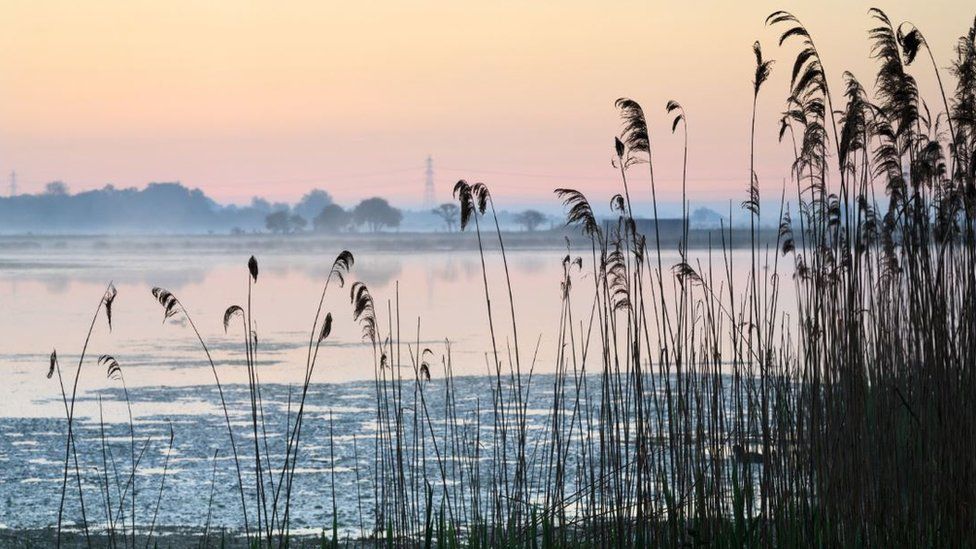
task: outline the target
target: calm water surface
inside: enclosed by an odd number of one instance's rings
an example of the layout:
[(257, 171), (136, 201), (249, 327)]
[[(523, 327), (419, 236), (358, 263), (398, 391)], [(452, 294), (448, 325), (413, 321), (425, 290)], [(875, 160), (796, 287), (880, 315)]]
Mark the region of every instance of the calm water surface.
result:
[[(124, 370), (140, 445), (151, 437), (136, 485), (141, 517), (149, 516), (161, 474), (170, 424), (176, 435), (159, 518), (163, 525), (200, 525), (205, 520), (214, 452), (219, 450), (213, 524), (239, 525), (239, 498), (213, 375), (189, 327), (174, 319), (164, 322), (162, 310), (149, 291), (154, 285), (168, 288), (185, 304), (212, 351), (240, 437), (247, 441), (247, 392), (240, 328), (224, 334), (222, 314), (230, 304), (247, 304), (247, 257), (234, 253), (195, 254), (157, 250), (147, 238), (147, 245), (95, 254), (88, 247), (72, 245), (59, 250), (12, 250), (0, 255), (0, 527), (37, 527), (55, 524), (60, 493), (65, 419), (57, 377), (46, 379), (49, 352), (56, 347), (66, 381), (72, 378), (92, 315), (109, 280), (118, 288), (111, 333), (102, 317), (96, 325), (79, 383), (79, 453), (92, 506), (102, 488), (100, 432), (104, 421), (109, 450), (123, 479), (129, 451), (128, 417), (119, 381), (107, 379), (96, 357), (113, 354)], [(333, 422), (336, 484), (340, 487), (340, 522), (347, 528), (359, 527), (358, 504), (372, 496), (364, 478), (369, 476), (375, 400), (372, 390), (373, 356), (352, 316), (348, 290), (352, 279), (366, 282), (372, 291), (384, 333), (392, 320), (404, 343), (402, 362), (417, 348), (431, 347), (438, 365), (450, 340), (460, 408), (471, 411), (491, 396), (483, 378), (489, 346), (480, 261), (477, 252), (359, 253), (347, 287), (331, 289), (325, 307), (335, 318), (332, 334), (322, 352), (312, 382), (295, 497), (302, 503), (293, 509), (295, 527), (320, 528), (331, 511), (329, 417)], [(304, 371), (306, 346), (321, 287), (336, 254), (297, 255), (272, 253), (258, 257), (261, 271), (251, 299), (259, 338), (258, 364), (269, 431), (281, 432)], [(554, 339), (559, 320), (563, 249), (509, 253), (523, 356), (530, 355), (538, 343), (536, 370), (540, 387), (552, 386), (545, 376), (553, 371)], [(487, 258), (500, 341), (506, 337), (508, 313), (501, 257), (489, 252)], [(544, 417), (547, 393), (535, 390), (531, 407)], [(574, 275), (577, 292), (593, 282), (586, 268)], [(68, 497), (68, 521), (79, 519), (76, 497)], [(590, 300), (580, 293), (580, 315), (588, 313)], [(748, 256), (735, 251), (735, 262), (746, 268)], [(676, 254), (664, 258), (665, 268), (677, 262)], [(443, 374), (439, 366), (431, 369), (434, 379)], [(432, 394), (432, 409), (443, 395)], [(362, 479), (356, 491), (356, 469)]]

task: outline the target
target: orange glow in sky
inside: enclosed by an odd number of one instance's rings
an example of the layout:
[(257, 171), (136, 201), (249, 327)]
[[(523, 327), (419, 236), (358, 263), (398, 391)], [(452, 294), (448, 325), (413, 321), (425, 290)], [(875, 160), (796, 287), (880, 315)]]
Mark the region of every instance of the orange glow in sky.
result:
[[(665, 198), (674, 198), (680, 187), (680, 137), (672, 136), (664, 105), (670, 98), (682, 103), (689, 117), (689, 184), (692, 200), (741, 199), (747, 183), (753, 40), (761, 39), (766, 55), (779, 61), (761, 96), (757, 141), (759, 178), (779, 188), (790, 167), (788, 153), (776, 137), (794, 51), (777, 48), (776, 31), (765, 28), (764, 17), (777, 8), (791, 9), (813, 33), (833, 82), (849, 69), (867, 85), (874, 82), (867, 38), (869, 4), (836, 0), (773, 2), (665, 2), (539, 1), (460, 2), (448, 0), (335, 2), (156, 1), (22, 2), (3, 0), (0, 21), (0, 182), (16, 169), (24, 192), (37, 192), (48, 180), (63, 179), (73, 190), (179, 180), (224, 201), (246, 202), (254, 195), (292, 201), (314, 186), (328, 190), (343, 204), (372, 194), (409, 207), (421, 201), (424, 157), (434, 155), (439, 199), (447, 200), (452, 182), (460, 177), (489, 181), (497, 196), (510, 201), (553, 201), (551, 190), (562, 185), (608, 196), (620, 187), (609, 161), (618, 123), (612, 100), (625, 95), (641, 101), (650, 118), (656, 167)], [(896, 22), (912, 20), (929, 39), (945, 79), (955, 40), (968, 29), (976, 10), (970, 0), (936, 0), (925, 3), (904, 1), (876, 2)], [(934, 81), (929, 63), (912, 67), (926, 92)]]

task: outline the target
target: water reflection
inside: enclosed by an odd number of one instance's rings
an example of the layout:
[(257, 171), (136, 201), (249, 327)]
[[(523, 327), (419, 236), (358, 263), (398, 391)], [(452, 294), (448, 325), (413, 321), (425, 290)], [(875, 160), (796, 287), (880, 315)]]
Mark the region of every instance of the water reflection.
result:
[[(96, 304), (109, 280), (118, 288), (113, 333), (102, 324), (97, 324), (88, 355), (111, 354), (133, 373), (128, 378), (133, 386), (185, 386), (212, 384), (212, 374), (189, 330), (178, 322), (162, 323), (162, 312), (149, 290), (160, 285), (175, 293), (190, 311), (229, 383), (242, 381), (242, 341), (223, 332), (222, 315), (227, 306), (247, 302), (247, 255), (234, 249), (199, 254), (187, 243), (159, 250), (159, 243), (147, 238), (143, 246), (122, 246), (107, 242), (90, 244), (113, 252), (94, 256), (83, 243), (72, 241), (70, 246), (22, 247), (8, 253), (0, 263), (0, 315), (3, 336), (0, 357), (6, 381), (0, 415), (27, 417), (59, 414), (57, 408), (34, 402), (56, 390), (44, 377), (49, 350), (56, 347), (66, 366), (72, 369)], [(350, 279), (367, 282), (375, 299), (382, 330), (399, 332), (403, 340), (428, 346), (451, 340), (457, 375), (484, 373), (484, 353), (490, 349), (480, 255), (475, 251), (419, 253), (369, 252), (357, 255)], [(258, 358), (264, 382), (293, 384), (302, 378), (305, 346), (323, 283), (338, 249), (332, 252), (258, 254), (262, 275), (253, 290), (252, 306), (261, 344)], [(559, 320), (563, 249), (509, 252), (509, 263), (523, 346), (539, 341), (537, 371), (547, 372), (554, 352), (553, 339)], [(325, 307), (337, 319), (314, 382), (335, 382), (367, 379), (372, 376), (372, 353), (361, 341), (361, 330), (352, 320), (347, 287), (331, 289)], [(496, 319), (508, 317), (503, 265), (497, 253), (488, 252), (486, 261)], [(588, 313), (592, 273), (589, 265), (575, 275), (580, 317)], [(96, 391), (109, 386), (101, 372), (86, 372), (79, 387), (81, 391)], [(511, 344), (507, 321), (495, 326), (502, 349)], [(664, 266), (678, 262), (676, 254), (663, 258)]]
[[(114, 309), (114, 331), (99, 323), (93, 334), (89, 357), (112, 353), (132, 373), (127, 378), (133, 386), (176, 385), (204, 385), (212, 382), (212, 375), (193, 338), (180, 319), (163, 323), (162, 314), (149, 289), (160, 285), (175, 293), (189, 309), (230, 383), (241, 380), (242, 346), (239, 340), (223, 333), (222, 313), (230, 304), (245, 304), (247, 287), (246, 255), (183, 253), (179, 248), (160, 253), (150, 239), (144, 247), (127, 247), (102, 256), (91, 255), (74, 241), (67, 249), (48, 245), (39, 251), (29, 247), (8, 254), (0, 269), (0, 306), (4, 336), (0, 354), (6, 379), (0, 416), (59, 416), (57, 406), (37, 402), (57, 389), (44, 376), (49, 351), (56, 347), (64, 365), (72, 371), (93, 311), (108, 281), (113, 281), (119, 293)], [(351, 279), (364, 281), (370, 286), (386, 329), (399, 318), (401, 332), (406, 340), (438, 344), (450, 338), (458, 355), (473, 358), (458, 361), (459, 373), (483, 371), (483, 353), (488, 344), (480, 258), (477, 252), (412, 254), (374, 252), (358, 255)], [(252, 304), (261, 343), (259, 359), (266, 382), (295, 383), (304, 367), (304, 346), (323, 283), (335, 254), (309, 254), (274, 253), (259, 257), (262, 275), (254, 288)], [(521, 323), (534, 340), (558, 320), (560, 252), (513, 252), (510, 264)], [(346, 381), (372, 377), (371, 354), (362, 343), (360, 329), (352, 321), (347, 289), (333, 287), (325, 305), (337, 320), (315, 381)], [(502, 296), (504, 275), (497, 253), (486, 254), (492, 291)], [(84, 393), (109, 386), (101, 374), (86, 366), (79, 389)], [(112, 244), (97, 241), (91, 246), (112, 249)]]

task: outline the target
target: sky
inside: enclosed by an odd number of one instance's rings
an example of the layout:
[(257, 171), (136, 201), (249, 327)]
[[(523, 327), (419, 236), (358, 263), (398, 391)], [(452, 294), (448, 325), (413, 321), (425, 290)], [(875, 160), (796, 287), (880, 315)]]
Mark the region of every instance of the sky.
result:
[[(867, 84), (874, 80), (866, 31), (873, 24), (866, 11), (873, 5), (884, 9), (895, 23), (911, 19), (927, 37), (945, 78), (954, 43), (971, 25), (976, 8), (969, 0), (863, 2), (834, 0), (774, 2), (538, 1), (461, 2), (449, 0), (331, 2), (323, 0), (273, 2), (232, 0), (0, 1), (0, 196), (7, 193), (7, 173), (17, 171), (20, 192), (38, 192), (47, 181), (63, 180), (75, 191), (111, 185), (141, 187), (152, 181), (180, 181), (225, 202), (247, 203), (253, 195), (292, 202), (313, 187), (326, 189), (342, 204), (378, 194), (405, 208), (422, 203), (425, 157), (434, 156), (436, 199), (446, 202), (457, 178), (486, 181), (500, 204), (553, 204), (552, 188), (575, 187), (601, 203), (620, 190), (619, 176), (610, 163), (613, 139), (621, 127), (612, 102), (622, 95), (641, 101), (649, 118), (658, 188), (663, 201), (680, 197), (682, 137), (672, 134), (665, 104), (671, 98), (682, 104), (688, 115), (688, 191), (692, 202), (741, 201), (748, 181), (754, 40), (760, 39), (767, 57), (779, 60), (760, 97), (756, 144), (760, 186), (776, 195), (789, 171), (789, 151), (777, 142), (777, 119), (782, 111), (795, 49), (777, 47), (777, 31), (766, 28), (764, 18), (775, 9), (788, 8), (811, 30), (836, 89), (846, 69)], [(931, 63), (912, 68), (935, 104)]]

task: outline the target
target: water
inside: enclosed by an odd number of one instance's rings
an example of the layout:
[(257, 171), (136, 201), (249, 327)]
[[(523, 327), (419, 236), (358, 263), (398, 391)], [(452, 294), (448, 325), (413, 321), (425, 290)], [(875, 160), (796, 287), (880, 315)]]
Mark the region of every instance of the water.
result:
[[(105, 471), (100, 436), (104, 424), (111, 501), (118, 502), (115, 475), (124, 487), (131, 452), (127, 411), (120, 381), (109, 379), (96, 357), (112, 354), (122, 367), (135, 421), (137, 455), (149, 437), (136, 481), (140, 522), (152, 514), (162, 477), (171, 425), (175, 435), (160, 507), (160, 525), (202, 525), (207, 519), (214, 451), (218, 451), (212, 520), (215, 525), (240, 525), (240, 502), (224, 419), (210, 366), (191, 330), (178, 319), (163, 320), (163, 310), (149, 292), (154, 285), (167, 288), (183, 301), (210, 348), (222, 379), (239, 447), (253, 449), (240, 323), (224, 334), (223, 312), (231, 304), (247, 305), (247, 252), (211, 248), (203, 252), (173, 246), (172, 240), (147, 238), (117, 247), (95, 239), (43, 240), (41, 246), (7, 246), (0, 261), (0, 527), (40, 527), (56, 524), (64, 460), (65, 412), (57, 377), (46, 379), (49, 352), (56, 347), (66, 385), (71, 383), (91, 317), (109, 280), (118, 288), (111, 333), (103, 317), (98, 319), (81, 374), (76, 409), (79, 456), (89, 515), (97, 520), (105, 515)], [(486, 319), (480, 259), (476, 251), (419, 253), (359, 252), (347, 287), (331, 289), (324, 308), (335, 316), (332, 334), (324, 347), (312, 380), (292, 508), (293, 527), (317, 529), (331, 522), (331, 461), (334, 457), (340, 525), (358, 532), (360, 507), (371, 503), (372, 435), (376, 430), (373, 355), (352, 317), (348, 291), (352, 279), (366, 282), (374, 296), (382, 332), (393, 326), (405, 343), (399, 362), (409, 363), (409, 353), (428, 347), (433, 353), (431, 373), (436, 387), (449, 338), (459, 406), (472, 422), (475, 407), (491, 407), (486, 355), (491, 348)], [(308, 337), (322, 285), (338, 249), (308, 253), (266, 251), (258, 256), (260, 273), (251, 298), (259, 340), (258, 367), (273, 463), (281, 464), (280, 438), (303, 376)], [(536, 354), (536, 387), (551, 387), (560, 304), (563, 249), (510, 252), (509, 256), (524, 358)], [(500, 256), (490, 252), (487, 257), (500, 343), (509, 342), (507, 299)], [(435, 389), (429, 396), (434, 421), (443, 421), (443, 391)], [(535, 390), (530, 409), (546, 411), (552, 394)], [(76, 487), (65, 503), (68, 522), (79, 520)], [(593, 283), (586, 269), (574, 274), (576, 289)], [(253, 489), (253, 460), (245, 471), (245, 487)], [(530, 414), (530, 430), (539, 428), (545, 414)], [(580, 317), (588, 311), (589, 299), (577, 299)], [(663, 258), (666, 266), (677, 262), (676, 254)], [(745, 256), (735, 252), (739, 265), (746, 266)], [(334, 444), (329, 447), (330, 417)]]

